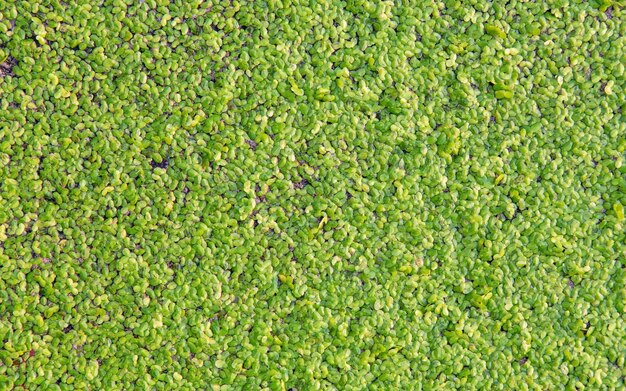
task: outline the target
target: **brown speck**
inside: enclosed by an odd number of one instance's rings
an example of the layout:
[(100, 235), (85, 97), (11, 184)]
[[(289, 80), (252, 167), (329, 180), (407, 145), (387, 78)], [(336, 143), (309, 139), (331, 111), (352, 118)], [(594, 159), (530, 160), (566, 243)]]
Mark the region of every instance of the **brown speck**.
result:
[(0, 77), (3, 77), (10, 76), (14, 75), (13, 70), (13, 69), (17, 63), (17, 61), (11, 56), (9, 56), (4, 62), (0, 64)]
[(246, 140), (246, 142), (252, 150), (255, 150), (256, 149), (258, 144), (255, 141), (251, 140)]
[(168, 159), (164, 159), (159, 163), (155, 162), (157, 161), (152, 160), (150, 163), (151, 167), (153, 168), (157, 168), (167, 169), (167, 168), (169, 165), (169, 161)]
[(47, 264), (51, 262), (51, 259), (47, 258), (42, 258), (42, 262), (45, 264)]
[(296, 183), (294, 183), (294, 188), (297, 189), (301, 189), (305, 187), (305, 186), (309, 184), (309, 181), (305, 179), (302, 179), (302, 180)]
[(608, 20), (612, 19), (613, 15), (612, 16), (613, 11), (613, 7), (611, 6), (606, 9), (605, 14)]
[(567, 284), (569, 288), (574, 288), (575, 286), (574, 282), (570, 279)]
[(524, 357), (519, 360), (519, 364), (523, 366), (528, 360), (528, 357)]

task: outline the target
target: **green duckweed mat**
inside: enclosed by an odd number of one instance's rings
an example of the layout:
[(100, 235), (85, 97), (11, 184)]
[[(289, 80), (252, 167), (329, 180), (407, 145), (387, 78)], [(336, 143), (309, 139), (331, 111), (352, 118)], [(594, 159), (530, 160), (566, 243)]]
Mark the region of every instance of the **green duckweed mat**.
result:
[(626, 388), (626, 165), (625, 71), (626, 15), (622, 1), (363, 1), (33, 0), (0, 2), (0, 390), (474, 390), (622, 390)]

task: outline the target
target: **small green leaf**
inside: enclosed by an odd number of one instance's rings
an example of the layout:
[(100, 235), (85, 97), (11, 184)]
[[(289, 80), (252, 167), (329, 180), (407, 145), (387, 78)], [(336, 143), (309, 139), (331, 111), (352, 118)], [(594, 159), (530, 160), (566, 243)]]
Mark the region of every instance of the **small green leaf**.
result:
[(507, 36), (505, 32), (500, 28), (494, 25), (488, 24), (489, 25), (485, 25), (485, 30), (489, 35), (500, 38), (504, 39)]

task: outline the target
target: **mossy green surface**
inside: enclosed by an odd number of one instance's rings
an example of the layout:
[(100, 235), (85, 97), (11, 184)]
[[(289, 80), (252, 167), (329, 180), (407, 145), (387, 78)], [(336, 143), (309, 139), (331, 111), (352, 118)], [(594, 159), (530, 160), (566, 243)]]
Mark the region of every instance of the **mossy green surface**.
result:
[(126, 389), (187, 390), (248, 390), (625, 389), (626, 315), (626, 165), (625, 71), (626, 13), (618, 1), (289, 1), (83, 1), (0, 1), (0, 390), (103, 390)]

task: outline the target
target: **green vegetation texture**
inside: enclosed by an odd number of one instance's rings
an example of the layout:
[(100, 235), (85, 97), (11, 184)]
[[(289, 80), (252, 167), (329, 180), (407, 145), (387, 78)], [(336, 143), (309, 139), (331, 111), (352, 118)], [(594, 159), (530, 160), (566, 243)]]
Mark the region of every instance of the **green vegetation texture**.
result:
[(626, 367), (626, 119), (625, 115), (626, 13), (620, 1), (461, 1), (273, 0), (269, 1), (129, 0), (0, 0), (0, 390), (449, 390), (625, 390)]

